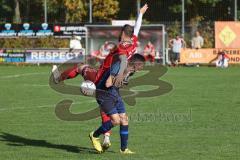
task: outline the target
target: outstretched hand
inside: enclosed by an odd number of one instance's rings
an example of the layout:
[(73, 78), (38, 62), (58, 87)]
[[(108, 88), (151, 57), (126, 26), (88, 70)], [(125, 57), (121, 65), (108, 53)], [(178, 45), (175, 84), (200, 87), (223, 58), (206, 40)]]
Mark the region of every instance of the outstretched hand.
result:
[(148, 5), (146, 4), (140, 9), (140, 13), (144, 14), (147, 10), (148, 9)]

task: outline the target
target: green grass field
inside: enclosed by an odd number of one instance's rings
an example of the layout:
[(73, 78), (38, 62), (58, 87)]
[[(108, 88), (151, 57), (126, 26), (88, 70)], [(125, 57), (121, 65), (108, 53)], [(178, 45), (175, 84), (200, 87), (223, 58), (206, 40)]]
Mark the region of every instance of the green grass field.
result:
[[(89, 132), (95, 129), (100, 124), (100, 119), (96, 119), (82, 122), (72, 122), (59, 120), (56, 116), (54, 111), (56, 103), (64, 99), (72, 99), (77, 103), (71, 109), (73, 113), (77, 113), (88, 110), (97, 106), (96, 102), (92, 101), (93, 98), (60, 94), (51, 89), (48, 85), (50, 66), (35, 67), (33, 66), (26, 67), (4, 66), (0, 66), (0, 160), (37, 160), (54, 159), (59, 160), (74, 159), (78, 160), (89, 159), (108, 159), (112, 160), (123, 159), (129, 159), (148, 160), (152, 159), (161, 160), (239, 160), (240, 154), (240, 68), (236, 67), (225, 69), (220, 69), (204, 67), (196, 68), (169, 68), (167, 74), (162, 77), (162, 79), (172, 84), (175, 88), (169, 93), (158, 97), (137, 99), (137, 103), (135, 107), (126, 106), (130, 117), (130, 131), (129, 148), (138, 153), (132, 156), (119, 154), (119, 141), (118, 128), (113, 128), (112, 142), (112, 146), (109, 151), (103, 154), (96, 154), (92, 148), (91, 144), (88, 137)], [(74, 84), (79, 85), (79, 78), (67, 82)]]

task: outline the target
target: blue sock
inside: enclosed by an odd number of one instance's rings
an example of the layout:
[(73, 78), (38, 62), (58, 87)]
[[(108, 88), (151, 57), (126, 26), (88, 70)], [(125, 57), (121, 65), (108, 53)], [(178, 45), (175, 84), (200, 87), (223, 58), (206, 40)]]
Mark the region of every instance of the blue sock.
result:
[(128, 125), (120, 125), (120, 131), (121, 145), (121, 150), (123, 151), (127, 148), (128, 138)]
[(112, 130), (110, 129), (114, 127), (110, 119), (109, 121), (108, 121), (104, 123), (95, 131), (93, 135), (94, 137), (98, 137), (102, 134), (106, 133), (107, 131)]

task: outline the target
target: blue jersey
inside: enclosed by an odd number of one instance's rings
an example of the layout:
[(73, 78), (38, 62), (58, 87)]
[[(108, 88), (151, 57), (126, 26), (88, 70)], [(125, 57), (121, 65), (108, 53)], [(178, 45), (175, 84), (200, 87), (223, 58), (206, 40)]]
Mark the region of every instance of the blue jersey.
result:
[(110, 68), (106, 70), (100, 79), (96, 86), (96, 87), (98, 90), (96, 92), (96, 99), (102, 111), (103, 111), (108, 115), (116, 114), (117, 113), (121, 114), (126, 112), (125, 110), (125, 106), (119, 92), (119, 90), (117, 87), (113, 86), (108, 88), (104, 85), (106, 85), (106, 82), (110, 75), (111, 76), (115, 76), (118, 74), (120, 67), (120, 61), (116, 61), (118, 62), (113, 63)]
[(111, 74), (111, 76), (116, 76), (118, 74), (120, 67), (120, 61), (118, 61), (113, 64), (111, 66), (102, 76), (98, 83), (97, 82), (96, 88), (99, 89), (105, 90), (107, 89), (105, 85), (107, 80)]

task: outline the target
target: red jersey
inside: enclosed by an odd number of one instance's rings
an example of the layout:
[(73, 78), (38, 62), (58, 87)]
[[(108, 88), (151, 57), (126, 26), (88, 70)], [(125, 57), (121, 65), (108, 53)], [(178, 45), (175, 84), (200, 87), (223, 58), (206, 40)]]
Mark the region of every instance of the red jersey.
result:
[[(133, 38), (132, 36), (131, 41), (121, 41), (118, 46), (116, 51), (113, 52), (108, 55), (105, 59), (103, 63), (100, 67), (96, 76), (95, 84), (97, 84), (106, 70), (110, 68), (110, 67), (114, 61), (115, 60), (113, 59), (118, 57), (116, 55), (126, 55), (128, 59), (130, 59), (132, 55), (136, 52), (137, 48), (137, 44), (138, 40), (137, 36), (133, 35)], [(113, 57), (115, 56), (116, 56), (117, 57)]]
[(118, 46), (117, 52), (121, 55), (121, 54), (125, 54), (128, 58), (128, 59), (136, 52), (137, 48), (138, 37), (134, 35), (133, 36), (131, 39), (131, 41), (121, 41)]
[(104, 60), (103, 64), (102, 64), (97, 72), (95, 82), (93, 83), (97, 84), (101, 78), (103, 74), (104, 74), (106, 70), (110, 68), (110, 67), (114, 61), (114, 58), (117, 58), (118, 53), (116, 52), (112, 52), (114, 53), (111, 53), (108, 55), (107, 56)]
[(155, 49), (153, 45), (151, 45), (147, 44), (144, 49), (144, 53), (147, 54), (154, 54), (155, 53)]

